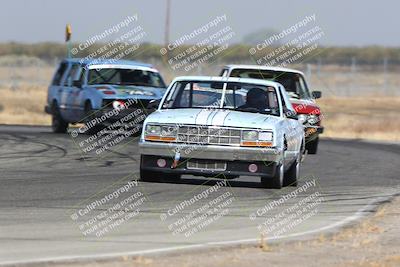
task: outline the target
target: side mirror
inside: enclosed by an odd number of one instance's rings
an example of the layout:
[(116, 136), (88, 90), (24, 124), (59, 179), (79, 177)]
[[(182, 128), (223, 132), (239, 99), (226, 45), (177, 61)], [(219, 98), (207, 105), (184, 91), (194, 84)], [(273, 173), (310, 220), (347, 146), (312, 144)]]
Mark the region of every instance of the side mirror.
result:
[(82, 84), (80, 80), (74, 80), (72, 84), (74, 88), (75, 87), (80, 88), (82, 87)]
[(321, 91), (313, 91), (312, 93), (312, 97), (315, 99), (321, 98), (322, 94)]
[(146, 108), (152, 110), (156, 110), (158, 107), (161, 101), (161, 99), (154, 99), (152, 100), (148, 103)]

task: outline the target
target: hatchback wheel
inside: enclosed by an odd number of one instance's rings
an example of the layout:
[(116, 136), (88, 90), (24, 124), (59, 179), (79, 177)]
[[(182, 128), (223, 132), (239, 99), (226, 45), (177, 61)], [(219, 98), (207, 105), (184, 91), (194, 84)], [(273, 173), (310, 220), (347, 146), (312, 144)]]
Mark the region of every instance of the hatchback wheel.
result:
[(55, 102), (52, 106), (52, 129), (54, 133), (66, 133), (68, 128), (68, 122), (67, 122), (63, 119), (61, 115), (58, 107), (56, 103)]

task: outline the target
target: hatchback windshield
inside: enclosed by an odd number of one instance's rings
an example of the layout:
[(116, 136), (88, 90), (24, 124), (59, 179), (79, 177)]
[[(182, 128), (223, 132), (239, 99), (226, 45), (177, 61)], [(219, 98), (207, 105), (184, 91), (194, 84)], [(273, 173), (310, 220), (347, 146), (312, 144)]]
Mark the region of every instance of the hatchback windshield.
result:
[[(180, 108), (192, 108), (229, 109), (246, 112), (255, 112), (268, 114), (279, 115), (279, 104), (275, 88), (266, 86), (252, 84), (238, 83), (230, 83), (203, 81), (181, 81), (175, 83), (169, 92), (161, 108), (169, 109)], [(225, 96), (223, 97), (223, 87), (226, 86)]]
[(136, 69), (107, 68), (102, 68), (100, 69), (90, 69), (89, 73), (88, 82), (89, 85), (98, 84), (109, 84), (128, 85), (132, 85), (152, 87), (160, 87), (165, 88), (166, 86), (159, 73), (146, 70)]
[(282, 84), (285, 88), (289, 96), (293, 98), (307, 99), (311, 98), (311, 96), (305, 82), (303, 76), (297, 73), (278, 71), (268, 70), (246, 69), (234, 69), (231, 73), (230, 77), (250, 78), (274, 81)]

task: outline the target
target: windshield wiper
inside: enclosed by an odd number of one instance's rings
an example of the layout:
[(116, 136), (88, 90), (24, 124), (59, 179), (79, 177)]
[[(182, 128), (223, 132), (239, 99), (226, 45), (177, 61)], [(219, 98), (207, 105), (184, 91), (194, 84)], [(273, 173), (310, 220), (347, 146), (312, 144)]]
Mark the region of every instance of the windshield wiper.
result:
[(264, 109), (264, 110), (251, 107), (246, 107), (248, 108), (236, 108), (235, 111), (246, 112), (252, 113), (256, 113), (270, 115), (279, 116), (279, 114), (277, 114), (275, 110), (271, 109)]

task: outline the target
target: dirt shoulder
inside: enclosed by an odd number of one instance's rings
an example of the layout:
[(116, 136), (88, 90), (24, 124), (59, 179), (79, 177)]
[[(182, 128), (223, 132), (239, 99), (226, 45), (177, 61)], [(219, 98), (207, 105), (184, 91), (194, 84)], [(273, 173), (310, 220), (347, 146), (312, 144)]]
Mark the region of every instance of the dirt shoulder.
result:
[(59, 265), (56, 266), (83, 266), (87, 267), (98, 266), (104, 267), (113, 266), (121, 267), (130, 266), (137, 266), (156, 267), (160, 266), (171, 267), (181, 266), (190, 267), (194, 266), (221, 267), (250, 266), (254, 267), (263, 266), (336, 266), (400, 266), (400, 196), (391, 202), (382, 206), (373, 216), (367, 218), (352, 226), (343, 229), (337, 233), (328, 236), (322, 235), (314, 239), (307, 241), (273, 244), (261, 243), (257, 246), (246, 246), (234, 248), (224, 248), (208, 250), (197, 252), (182, 252), (167, 256), (123, 257), (118, 261), (108, 261), (92, 263)]

